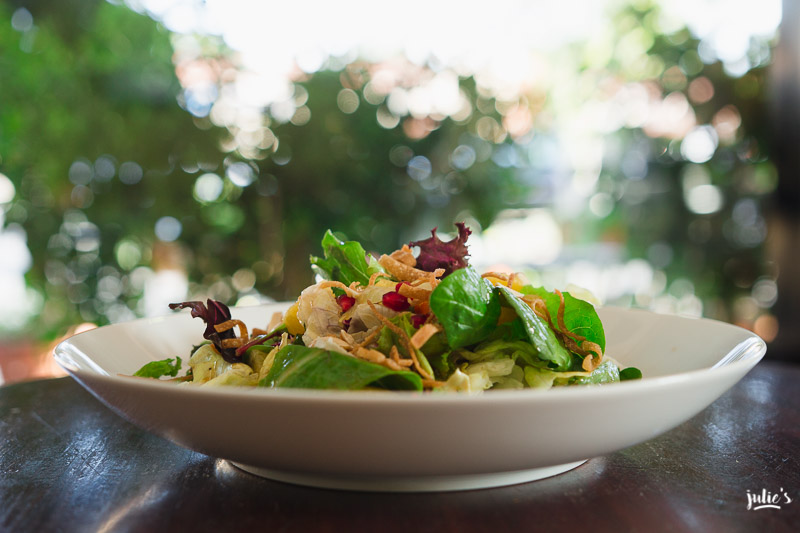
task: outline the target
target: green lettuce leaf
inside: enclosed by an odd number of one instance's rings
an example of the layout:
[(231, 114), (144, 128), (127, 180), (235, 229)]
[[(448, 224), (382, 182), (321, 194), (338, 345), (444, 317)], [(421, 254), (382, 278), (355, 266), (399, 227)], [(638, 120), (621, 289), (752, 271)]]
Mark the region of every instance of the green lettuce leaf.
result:
[(600, 365), (587, 375), (577, 375), (565, 379), (562, 375), (558, 377), (562, 379), (556, 379), (556, 385), (585, 385), (611, 383), (620, 381), (620, 374), (619, 369), (615, 363), (609, 359), (605, 359)]
[(449, 346), (455, 349), (482, 341), (495, 329), (500, 313), (501, 306), (499, 299), (493, 290), (490, 282), (482, 278), (470, 266), (455, 271), (442, 280), (433, 291), (429, 301), (431, 309), (444, 329)]
[(539, 358), (549, 362), (558, 370), (568, 370), (572, 364), (572, 358), (570, 352), (561, 343), (556, 334), (549, 326), (546, 321), (537, 316), (528, 305), (513, 294), (511, 290), (503, 286), (499, 286), (495, 289), (503, 296), (506, 302), (516, 313), (522, 321), (529, 341), (536, 348)]
[(268, 373), (258, 384), (263, 387), (275, 387), (317, 389), (360, 390), (371, 387), (393, 390), (422, 390), (422, 382), (419, 375), (406, 371), (394, 371), (383, 366), (336, 352), (296, 345), (288, 345), (278, 352)]
[(173, 364), (173, 359), (167, 359), (159, 361), (153, 361), (146, 364), (133, 374), (135, 377), (158, 378), (165, 376), (175, 377), (180, 369), (181, 367), (181, 357), (176, 357)]
[(538, 351), (526, 338), (523, 340), (510, 340), (498, 339), (485, 341), (476, 346), (471, 352), (465, 352), (465, 357), (471, 361), (483, 361), (507, 356), (512, 358), (516, 361), (521, 359), (521, 363), (532, 365), (547, 366), (546, 362), (538, 358)]
[[(602, 323), (593, 305), (583, 300), (573, 297), (567, 292), (562, 292), (564, 299), (564, 322), (567, 328), (571, 332), (584, 337), (589, 341), (598, 344), (603, 351), (605, 351), (605, 336)], [(548, 291), (542, 287), (525, 286), (519, 291), (523, 294), (530, 294), (538, 296), (543, 299), (552, 318), (553, 323), (557, 325), (556, 319), (561, 300), (555, 293)]]
[(554, 381), (563, 373), (554, 371), (550, 369), (534, 366), (528, 366), (524, 368), (524, 378), (527, 385), (532, 388), (537, 388), (548, 389), (553, 387)]
[(528, 386), (532, 388), (550, 388), (554, 386), (566, 386), (600, 384), (611, 383), (620, 381), (618, 366), (610, 360), (606, 360), (591, 372), (580, 371), (562, 372), (556, 371), (538, 366), (527, 366), (524, 370), (524, 377)]
[[(441, 340), (442, 334), (437, 334), (430, 338), (421, 349), (416, 350), (416, 356), (420, 364), (420, 367), (433, 376), (435, 373), (428, 359), (428, 354), (435, 356), (441, 355), (440, 348), (445, 349), (446, 345)], [(387, 355), (389, 354), (392, 346), (396, 346), (402, 357), (410, 357), (404, 343), (389, 327), (384, 327), (381, 331), (378, 340), (378, 350)], [(391, 319), (391, 322), (405, 332), (408, 337), (412, 337), (416, 331), (410, 321), (411, 313), (402, 313)], [(435, 339), (438, 335), (439, 339)]]
[(322, 240), (323, 258), (312, 256), (310, 260), (313, 270), (325, 279), (339, 281), (347, 285), (356, 282), (366, 286), (372, 274), (376, 272), (384, 272), (383, 268), (373, 258), (368, 256), (361, 244), (355, 241), (341, 241), (328, 229)]

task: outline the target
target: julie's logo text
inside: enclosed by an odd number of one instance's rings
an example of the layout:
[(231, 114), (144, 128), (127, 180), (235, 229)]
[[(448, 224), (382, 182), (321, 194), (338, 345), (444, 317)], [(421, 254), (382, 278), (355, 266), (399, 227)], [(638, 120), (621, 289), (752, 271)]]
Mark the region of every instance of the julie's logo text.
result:
[(781, 486), (779, 491), (775, 493), (762, 489), (762, 492), (754, 493), (747, 489), (747, 510), (778, 509), (782, 509), (781, 505), (789, 505), (793, 501)]

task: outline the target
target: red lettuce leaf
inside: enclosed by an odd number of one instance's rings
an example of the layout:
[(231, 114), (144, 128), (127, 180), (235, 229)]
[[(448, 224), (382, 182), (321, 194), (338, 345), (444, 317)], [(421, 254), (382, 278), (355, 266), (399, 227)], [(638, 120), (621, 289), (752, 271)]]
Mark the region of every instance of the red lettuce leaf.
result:
[(206, 323), (206, 328), (204, 332), (203, 337), (213, 343), (217, 350), (225, 360), (231, 363), (241, 362), (240, 358), (237, 357), (235, 348), (223, 348), (221, 344), (224, 339), (235, 338), (234, 330), (230, 329), (219, 333), (214, 329), (215, 325), (225, 322), (231, 319), (231, 314), (229, 308), (224, 304), (214, 300), (208, 299), (206, 304), (199, 301), (191, 301), (169, 304), (170, 309), (176, 309), (191, 308), (191, 317), (200, 318)]
[(467, 257), (468, 253), (466, 242), (471, 232), (462, 221), (455, 224), (458, 230), (458, 237), (446, 242), (436, 236), (437, 227), (431, 230), (432, 237), (424, 240), (411, 242), (408, 246), (418, 246), (421, 250), (417, 260), (417, 268), (425, 271), (432, 272), (438, 268), (445, 269), (445, 276), (468, 265)]

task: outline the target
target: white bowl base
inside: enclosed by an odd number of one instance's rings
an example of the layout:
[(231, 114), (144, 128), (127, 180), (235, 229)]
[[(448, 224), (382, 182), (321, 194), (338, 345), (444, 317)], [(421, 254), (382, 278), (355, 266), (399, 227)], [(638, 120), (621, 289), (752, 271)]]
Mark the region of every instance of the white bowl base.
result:
[(355, 491), (380, 492), (435, 492), (472, 490), (506, 486), (534, 481), (554, 476), (569, 471), (583, 464), (586, 460), (545, 467), (508, 472), (467, 475), (407, 477), (359, 477), (325, 476), (255, 467), (234, 462), (230, 463), (245, 471), (261, 477), (293, 484), (319, 488)]

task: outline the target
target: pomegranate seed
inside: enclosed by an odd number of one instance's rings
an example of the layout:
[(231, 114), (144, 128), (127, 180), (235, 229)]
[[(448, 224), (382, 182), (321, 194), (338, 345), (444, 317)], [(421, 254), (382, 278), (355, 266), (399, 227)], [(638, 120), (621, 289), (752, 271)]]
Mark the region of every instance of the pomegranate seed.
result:
[(349, 310), (356, 302), (355, 298), (345, 295), (341, 295), (336, 298), (337, 302), (343, 311)]
[(421, 314), (415, 314), (411, 316), (411, 323), (413, 327), (418, 329), (419, 328), (424, 324), (427, 318), (427, 315)]
[(383, 295), (382, 302), (384, 306), (394, 311), (399, 312), (405, 311), (410, 308), (410, 304), (407, 298), (397, 292), (388, 292)]

